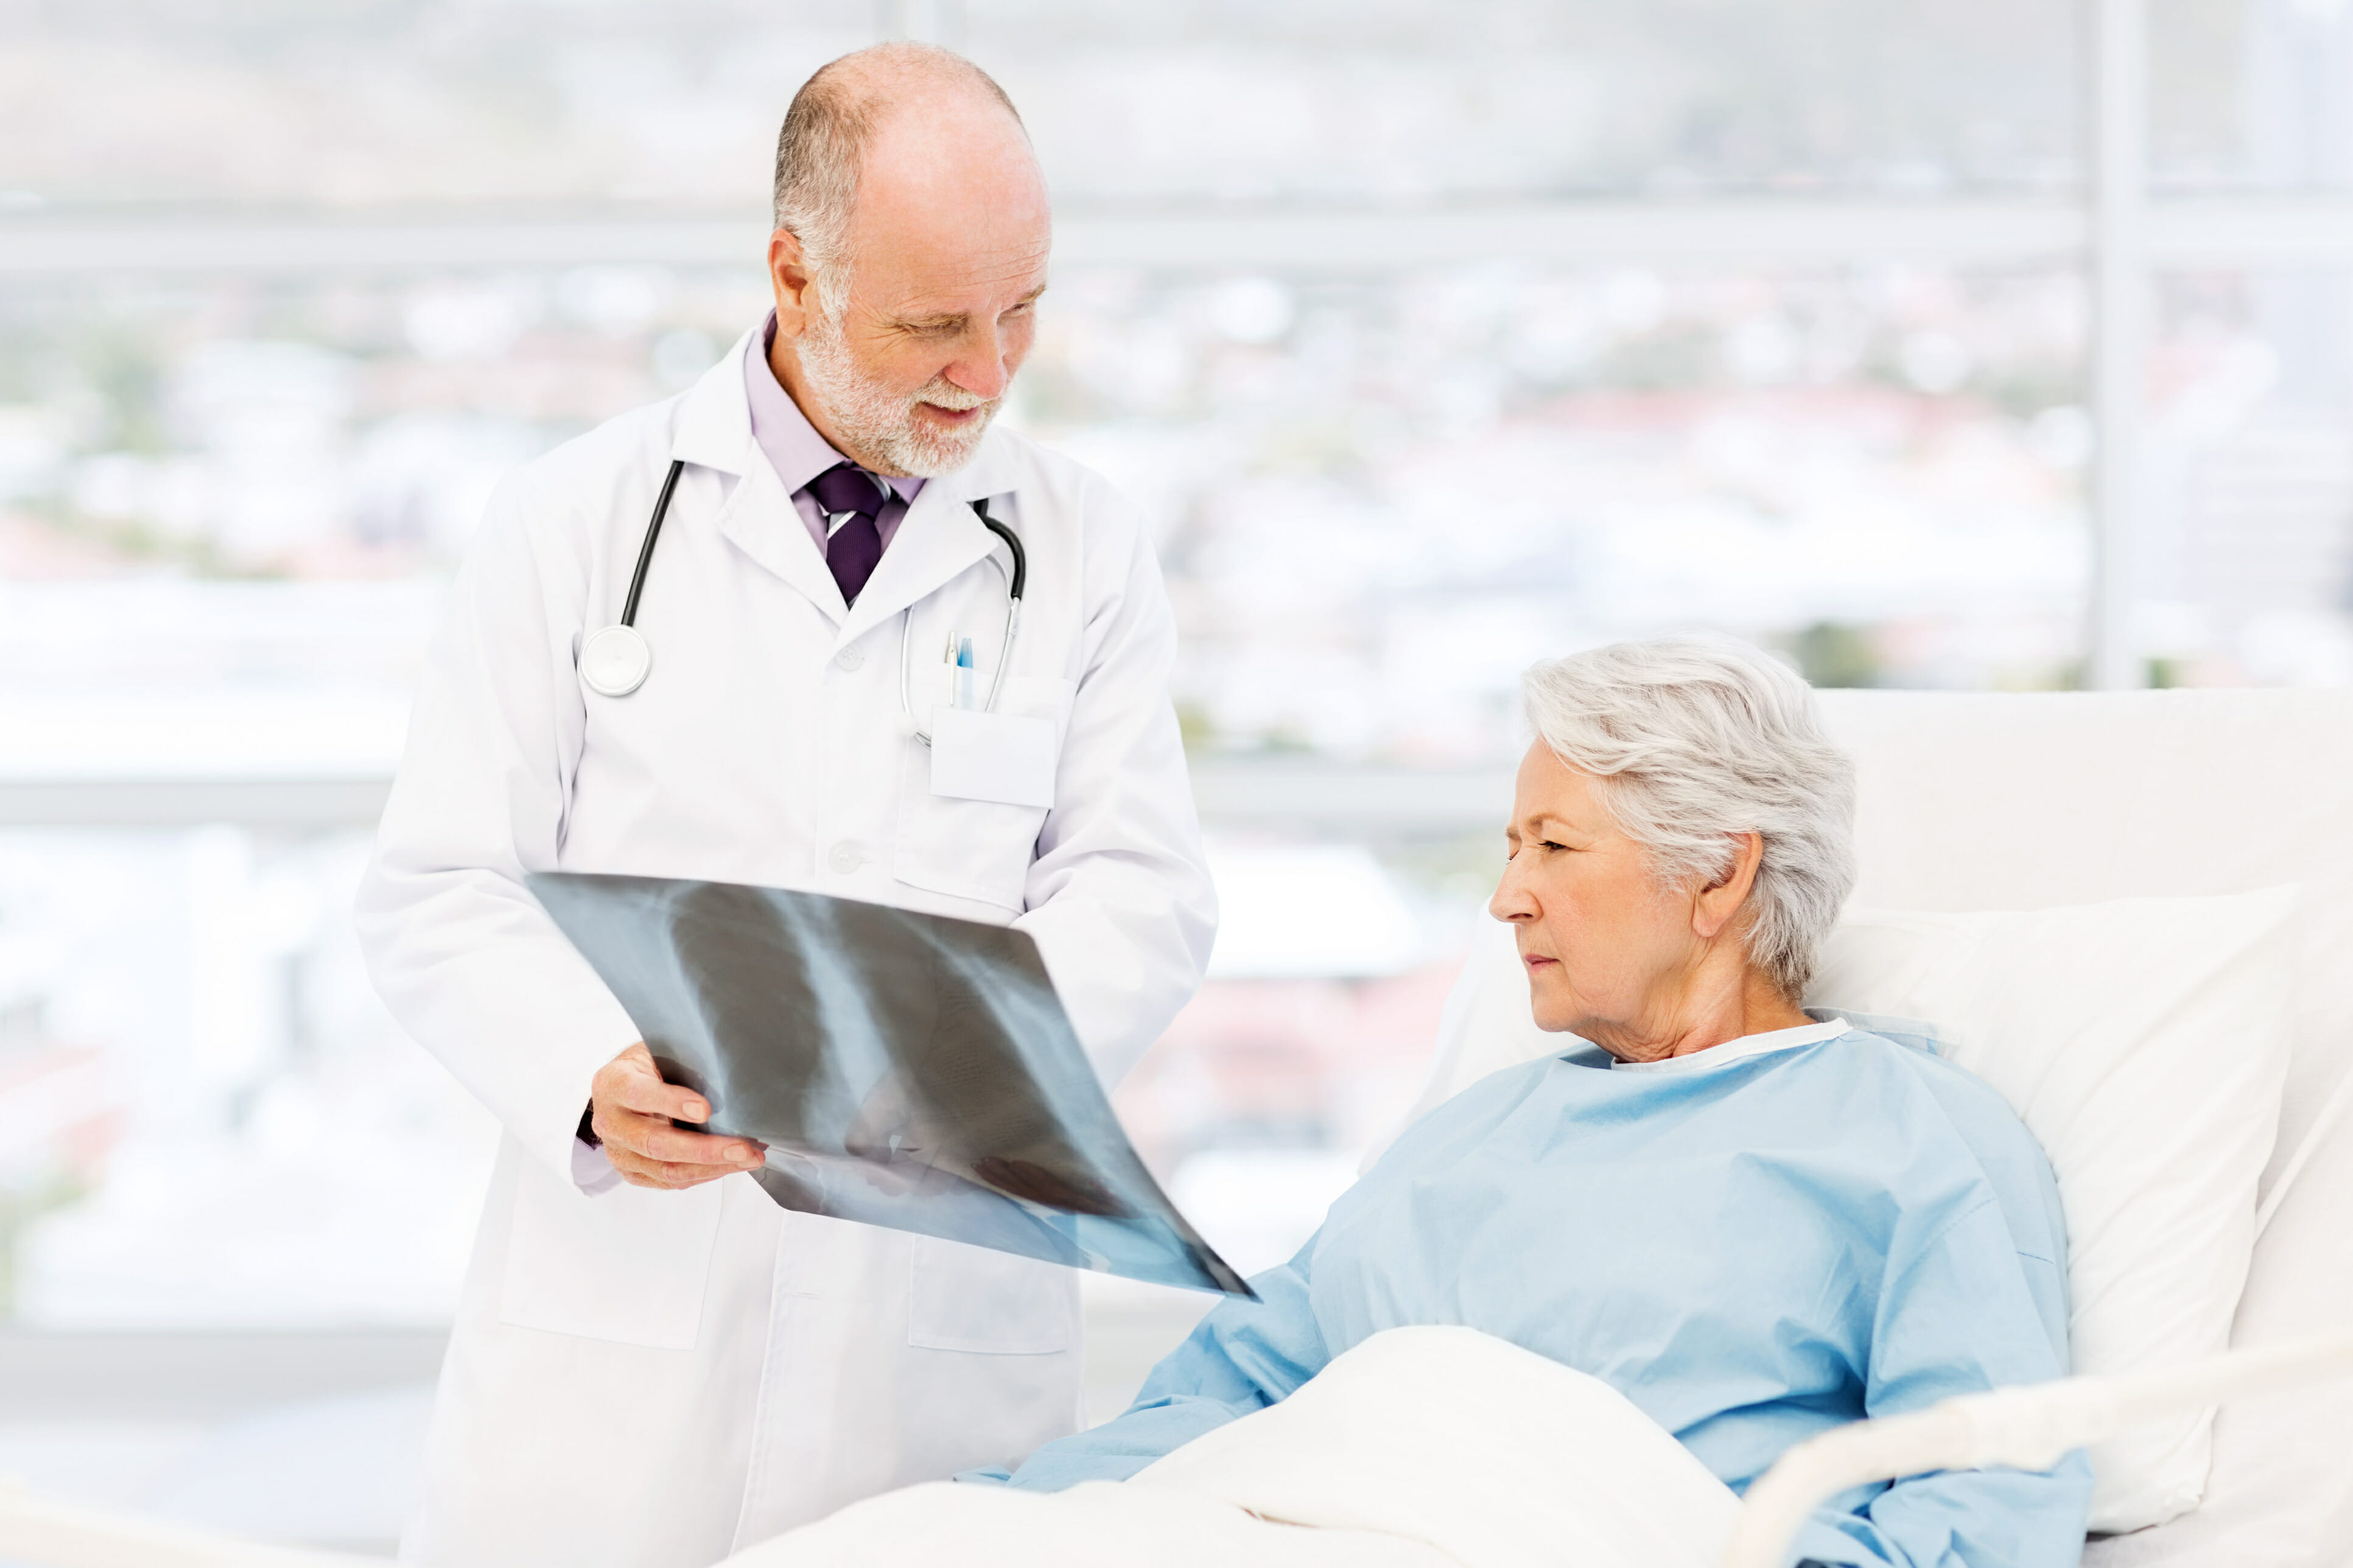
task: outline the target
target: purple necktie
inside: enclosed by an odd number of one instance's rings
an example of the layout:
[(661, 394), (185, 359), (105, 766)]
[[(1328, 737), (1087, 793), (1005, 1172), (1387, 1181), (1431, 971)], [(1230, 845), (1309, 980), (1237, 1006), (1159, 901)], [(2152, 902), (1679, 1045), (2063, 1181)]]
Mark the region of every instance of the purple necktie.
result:
[(844, 512), (852, 515), (830, 531), (826, 550), (826, 560), (846, 603), (853, 603), (871, 575), (883, 550), (877, 519), (889, 492), (878, 476), (845, 461), (818, 476), (807, 487), (829, 521)]

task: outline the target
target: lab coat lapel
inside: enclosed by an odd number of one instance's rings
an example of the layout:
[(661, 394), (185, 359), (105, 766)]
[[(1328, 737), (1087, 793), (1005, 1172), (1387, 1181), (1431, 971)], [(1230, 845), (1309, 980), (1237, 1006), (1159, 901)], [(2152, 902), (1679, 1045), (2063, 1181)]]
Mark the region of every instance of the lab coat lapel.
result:
[(957, 473), (928, 481), (912, 504), (871, 576), (840, 628), (837, 646), (844, 646), (941, 588), (1000, 546), (995, 535), (979, 521), (969, 502), (1011, 491), (1009, 466), (999, 455), (1000, 444), (993, 431), (972, 464)]
[(798, 591), (839, 626), (849, 612), (837, 583), (800, 515), (765, 457), (754, 451), (746, 464), (744, 476), (718, 519), (723, 536), (758, 563)]
[(755, 334), (746, 333), (717, 364), (703, 373), (681, 402), (672, 438), (672, 459), (741, 476), (753, 451), (749, 405), (744, 384), (744, 359)]
[(721, 534), (757, 563), (797, 590), (839, 626), (849, 610), (826, 563), (773, 468), (754, 439), (744, 384), (745, 362), (760, 334), (748, 333), (690, 390), (681, 406), (671, 448), (672, 458), (739, 477), (715, 521)]

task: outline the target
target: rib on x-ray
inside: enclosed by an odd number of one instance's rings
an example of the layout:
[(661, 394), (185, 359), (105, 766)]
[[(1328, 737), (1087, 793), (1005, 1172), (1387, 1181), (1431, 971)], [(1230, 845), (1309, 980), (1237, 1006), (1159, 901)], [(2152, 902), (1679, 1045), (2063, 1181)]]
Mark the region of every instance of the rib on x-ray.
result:
[(528, 879), (533, 891), (628, 1011), (669, 1081), (695, 1089), (712, 1107), (708, 1131), (758, 1140), (770, 1152), (755, 1178), (782, 1207), (913, 1232), (1149, 1281), (1249, 1295), (1250, 1289), (1201, 1238), (1155, 1183), (1119, 1125), (1027, 932), (819, 894), (706, 881), (544, 872)]

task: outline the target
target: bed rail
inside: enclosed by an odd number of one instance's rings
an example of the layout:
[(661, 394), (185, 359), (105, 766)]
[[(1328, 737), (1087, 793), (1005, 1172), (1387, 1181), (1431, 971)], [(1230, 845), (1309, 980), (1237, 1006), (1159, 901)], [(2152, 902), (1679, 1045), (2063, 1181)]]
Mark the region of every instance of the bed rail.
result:
[(2176, 1369), (2104, 1377), (2076, 1377), (1949, 1399), (1919, 1413), (1861, 1422), (1829, 1431), (1790, 1449), (1748, 1490), (1724, 1562), (1725, 1568), (1781, 1568), (1790, 1542), (1814, 1508), (1851, 1486), (1941, 1470), (1997, 1467), (2045, 1469), (2067, 1453), (2144, 1421), (2353, 1373), (2353, 1331), (2236, 1351)]

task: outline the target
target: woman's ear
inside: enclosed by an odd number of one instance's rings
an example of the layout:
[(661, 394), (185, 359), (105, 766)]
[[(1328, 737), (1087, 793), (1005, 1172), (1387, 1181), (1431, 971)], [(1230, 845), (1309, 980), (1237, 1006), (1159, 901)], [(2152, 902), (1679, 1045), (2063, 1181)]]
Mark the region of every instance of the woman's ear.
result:
[(1699, 891), (1694, 898), (1693, 921), (1694, 933), (1704, 941), (1714, 939), (1734, 921), (1752, 888), (1762, 858), (1763, 836), (1753, 831), (1728, 836), (1734, 846), (1734, 858), (1723, 876)]

